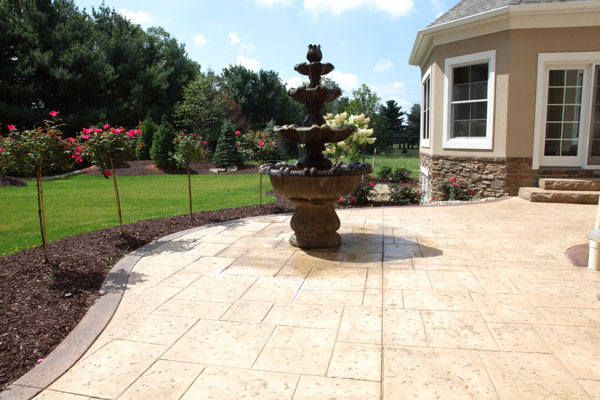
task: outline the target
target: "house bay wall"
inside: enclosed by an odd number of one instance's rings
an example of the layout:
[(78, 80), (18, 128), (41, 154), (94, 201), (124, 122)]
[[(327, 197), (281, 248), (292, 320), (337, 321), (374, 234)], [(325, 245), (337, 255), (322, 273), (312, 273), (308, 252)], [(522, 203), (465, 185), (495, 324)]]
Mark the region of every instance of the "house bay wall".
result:
[[(506, 195), (516, 195), (520, 186), (537, 186), (539, 178), (551, 176), (562, 177), (598, 177), (599, 171), (565, 168), (532, 169), (538, 58), (538, 53), (553, 53), (600, 51), (600, 26), (594, 27), (537, 29), (514, 29), (469, 39), (436, 45), (421, 71), (431, 70), (431, 138), (429, 147), (421, 147), (421, 164), (428, 172), (430, 200), (439, 195), (438, 187), (440, 182), (451, 177), (468, 180), (479, 197), (498, 197)], [(496, 80), (495, 91), (493, 145), (492, 150), (474, 150), (444, 149), (443, 142), (444, 109), (445, 59), (490, 50), (496, 50)]]

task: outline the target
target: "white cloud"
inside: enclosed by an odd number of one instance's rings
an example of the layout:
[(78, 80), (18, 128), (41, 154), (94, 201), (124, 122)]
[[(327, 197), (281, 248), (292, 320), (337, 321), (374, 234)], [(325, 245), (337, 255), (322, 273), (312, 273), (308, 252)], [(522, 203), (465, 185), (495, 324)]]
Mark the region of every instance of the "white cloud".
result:
[(315, 15), (317, 15), (324, 11), (328, 11), (335, 15), (339, 15), (346, 11), (361, 8), (367, 8), (374, 7), (376, 10), (385, 12), (394, 17), (404, 16), (408, 14), (413, 10), (414, 2), (413, 0), (304, 0), (303, 4), (305, 9), (309, 10)]
[(231, 44), (236, 44), (240, 42), (240, 40), (241, 40), (239, 35), (235, 33), (232, 32), (228, 34), (229, 38)]
[(445, 9), (442, 3), (442, 0), (430, 0), (430, 3), (433, 9), (436, 14), (436, 18), (437, 18), (443, 14), (445, 10)]
[(205, 47), (208, 43), (209, 42), (203, 34), (199, 34), (194, 36), (193, 40), (196, 47)]
[(284, 81), (285, 84), (288, 89), (293, 88), (297, 88), (301, 86), (304, 82), (307, 82), (307, 79), (302, 79), (304, 78), (296, 76), (291, 78)]
[(351, 98), (352, 90), (356, 89), (360, 86), (357, 75), (349, 73), (344, 73), (340, 71), (336, 70), (326, 76), (339, 84), (341, 89), (345, 92), (344, 95)]
[(248, 58), (242, 55), (239, 55), (236, 60), (236, 65), (240, 65), (251, 70), (256, 71), (260, 70), (261, 65), (259, 61), (255, 59)]
[(392, 61), (388, 60), (379, 60), (373, 70), (375, 72), (383, 72), (387, 70), (392, 68), (394, 64), (393, 63)]
[(154, 23), (154, 19), (148, 12), (144, 11), (136, 11), (138, 12), (128, 10), (124, 8), (116, 10), (117, 12), (134, 23), (140, 25), (145, 28), (149, 27)]
[(382, 103), (384, 103), (388, 100), (395, 100), (403, 109), (403, 111), (409, 111), (412, 103), (405, 98), (405, 83), (396, 81), (391, 84), (383, 85), (370, 85), (371, 89), (376, 92), (378, 96), (382, 99)]
[(264, 6), (268, 7), (275, 6), (287, 6), (291, 4), (293, 2), (290, 0), (255, 0), (255, 3), (259, 6)]
[(241, 46), (241, 50), (245, 52), (250, 52), (254, 50), (255, 50), (255, 48), (254, 44), (250, 43), (246, 44), (244, 44)]

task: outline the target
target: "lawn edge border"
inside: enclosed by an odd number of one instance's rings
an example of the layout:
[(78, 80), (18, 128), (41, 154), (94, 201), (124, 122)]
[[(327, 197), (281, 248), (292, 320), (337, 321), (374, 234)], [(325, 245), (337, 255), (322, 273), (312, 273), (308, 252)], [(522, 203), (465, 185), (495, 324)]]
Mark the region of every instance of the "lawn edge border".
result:
[(257, 216), (209, 224), (173, 233), (155, 240), (131, 252), (117, 262), (107, 275), (100, 290), (101, 296), (89, 309), (77, 325), (61, 343), (39, 364), (11, 384), (0, 393), (0, 400), (27, 400), (31, 399), (47, 388), (58, 379), (80, 360), (108, 325), (116, 312), (127, 287), (128, 280), (131, 272), (140, 259), (153, 250), (179, 237), (216, 226), (230, 225), (242, 221), (274, 217), (280, 217), (290, 213)]

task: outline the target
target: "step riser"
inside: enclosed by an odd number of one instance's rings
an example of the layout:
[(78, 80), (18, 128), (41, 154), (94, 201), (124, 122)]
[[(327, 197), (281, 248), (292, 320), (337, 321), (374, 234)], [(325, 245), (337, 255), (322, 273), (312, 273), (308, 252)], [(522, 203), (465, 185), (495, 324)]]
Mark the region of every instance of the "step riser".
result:
[(538, 188), (527, 188), (523, 187), (519, 189), (519, 197), (532, 202), (568, 203), (583, 204), (598, 204), (598, 201), (600, 194), (596, 192), (592, 193), (580, 192), (564, 192), (558, 191), (546, 192), (542, 191)]
[(539, 188), (547, 190), (556, 190), (579, 191), (600, 191), (600, 180), (594, 179), (557, 179), (543, 178), (539, 180)]

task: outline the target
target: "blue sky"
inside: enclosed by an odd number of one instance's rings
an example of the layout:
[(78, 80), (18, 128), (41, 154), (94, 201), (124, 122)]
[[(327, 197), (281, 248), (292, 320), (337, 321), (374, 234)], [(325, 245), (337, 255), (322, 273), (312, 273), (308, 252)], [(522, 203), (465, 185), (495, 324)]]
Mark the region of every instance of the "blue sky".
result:
[[(290, 87), (296, 87), (303, 81), (293, 69), (294, 65), (304, 61), (308, 44), (321, 44), (324, 62), (331, 62), (337, 68), (329, 77), (340, 83), (345, 95), (351, 97), (353, 89), (366, 82), (383, 100), (394, 99), (407, 111), (412, 104), (420, 101), (420, 73), (418, 67), (408, 66), (408, 60), (417, 32), (455, 4), (458, 0), (157, 0), (136, 1), (131, 0), (105, 0), (106, 5), (115, 9), (142, 27), (161, 26), (185, 46), (190, 58), (198, 62), (204, 71), (210, 69), (218, 73), (228, 64), (241, 64), (251, 69), (275, 70)], [(88, 11), (100, 4), (100, 0), (74, 0), (77, 6)]]

